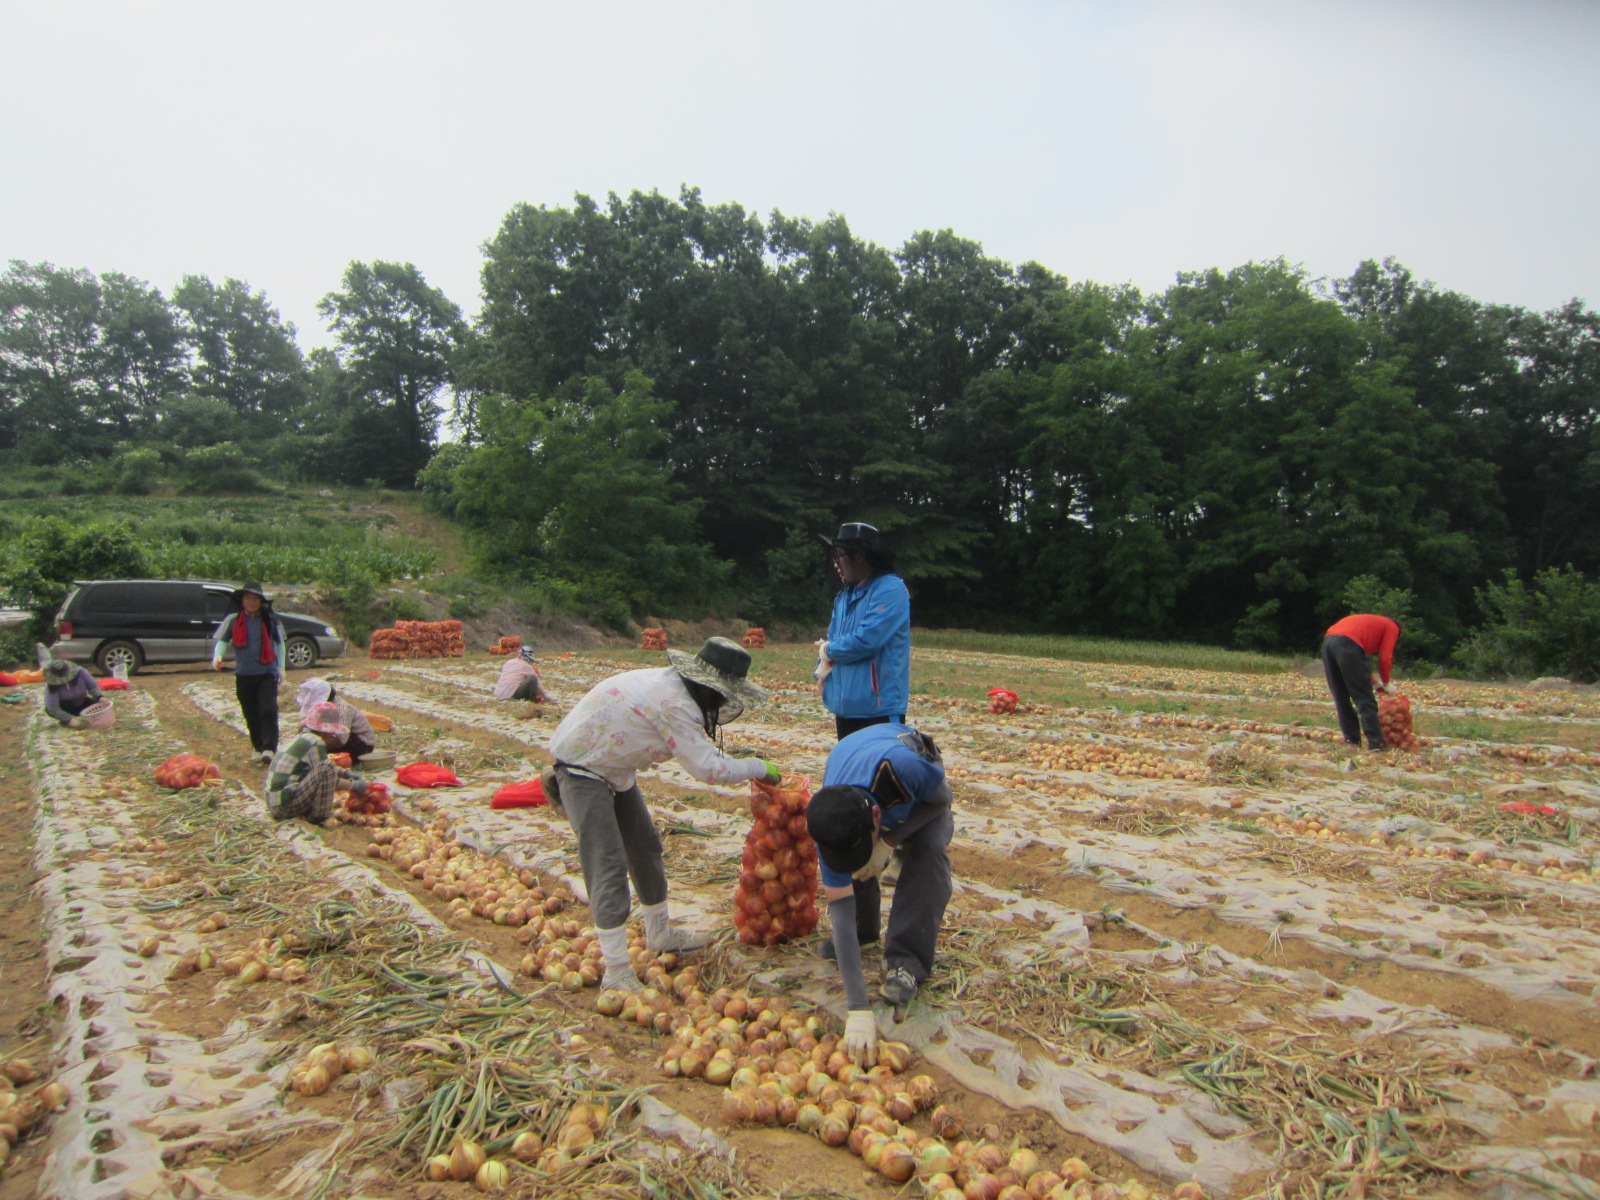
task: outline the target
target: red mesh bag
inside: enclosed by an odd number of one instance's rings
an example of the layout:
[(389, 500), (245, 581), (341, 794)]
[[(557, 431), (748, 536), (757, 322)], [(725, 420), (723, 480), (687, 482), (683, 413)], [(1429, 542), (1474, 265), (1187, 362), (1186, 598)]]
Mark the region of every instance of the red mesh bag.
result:
[(991, 714), (1002, 715), (1015, 712), (1019, 698), (1016, 693), (1004, 688), (993, 688), (989, 692)]
[(154, 777), (158, 785), (176, 790), (181, 790), (198, 786), (208, 779), (221, 779), (220, 772), (216, 765), (197, 755), (185, 753), (171, 757), (156, 767)]
[(1417, 752), (1420, 748), (1420, 742), (1415, 733), (1411, 704), (1406, 696), (1395, 693), (1380, 693), (1378, 701), (1380, 723), (1386, 745), (1407, 752)]
[(749, 627), (742, 640), (742, 644), (746, 649), (766, 648), (767, 643), (764, 628), (758, 627)]
[(740, 877), (736, 887), (734, 920), (742, 943), (774, 945), (810, 934), (820, 918), (817, 906), (818, 864), (815, 845), (807, 832), (806, 811), (811, 792), (807, 776), (790, 776), (775, 785), (751, 781), (752, 826), (743, 850)]
[(420, 761), (401, 767), (396, 774), (396, 782), (411, 788), (423, 788), (443, 786), (459, 786), (461, 782), (454, 772), (443, 766)]
[(543, 805), (548, 802), (540, 778), (528, 782), (505, 785), (498, 789), (491, 800), (491, 807), (495, 809), (516, 808)]

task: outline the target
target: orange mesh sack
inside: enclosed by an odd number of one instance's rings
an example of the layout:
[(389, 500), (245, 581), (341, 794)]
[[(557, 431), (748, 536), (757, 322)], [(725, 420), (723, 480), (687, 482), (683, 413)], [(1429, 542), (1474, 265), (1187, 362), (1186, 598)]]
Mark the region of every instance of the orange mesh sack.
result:
[(198, 786), (211, 779), (221, 780), (220, 772), (216, 765), (197, 755), (185, 753), (171, 757), (156, 767), (154, 777), (158, 785), (176, 790), (181, 790)]
[(772, 945), (809, 935), (817, 924), (818, 861), (815, 845), (807, 831), (806, 810), (811, 794), (807, 776), (789, 776), (774, 785), (752, 780), (751, 791), (752, 826), (742, 853), (741, 872), (735, 894), (735, 923), (742, 943)]
[(1415, 733), (1413, 716), (1410, 701), (1406, 696), (1394, 693), (1380, 693), (1378, 701), (1380, 723), (1386, 746), (1413, 753), (1420, 749), (1420, 742)]

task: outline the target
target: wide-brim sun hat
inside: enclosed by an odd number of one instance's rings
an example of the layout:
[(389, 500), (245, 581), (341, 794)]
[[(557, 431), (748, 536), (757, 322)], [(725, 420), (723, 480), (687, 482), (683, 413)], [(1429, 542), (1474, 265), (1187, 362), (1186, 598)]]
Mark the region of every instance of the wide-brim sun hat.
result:
[(244, 595), (248, 593), (253, 593), (260, 597), (264, 605), (271, 605), (272, 599), (259, 581), (249, 581), (231, 592), (230, 600), (235, 605), (241, 605)]
[(341, 740), (348, 740), (350, 732), (349, 727), (338, 720), (340, 713), (339, 705), (329, 702), (314, 704), (301, 722), (301, 727), (315, 733), (331, 735)]
[(79, 669), (77, 664), (67, 660), (53, 658), (41, 668), (45, 684), (64, 687), (75, 679)]
[(876, 526), (863, 522), (846, 522), (841, 525), (837, 534), (832, 537), (821, 533), (818, 537), (833, 549), (847, 548), (854, 550), (877, 550), (883, 547), (882, 535)]
[(749, 681), (748, 674), (752, 660), (748, 651), (730, 639), (719, 637), (708, 638), (696, 654), (668, 649), (667, 653), (670, 663), (684, 678), (711, 688), (728, 700), (742, 707), (763, 703), (769, 696), (765, 690)]

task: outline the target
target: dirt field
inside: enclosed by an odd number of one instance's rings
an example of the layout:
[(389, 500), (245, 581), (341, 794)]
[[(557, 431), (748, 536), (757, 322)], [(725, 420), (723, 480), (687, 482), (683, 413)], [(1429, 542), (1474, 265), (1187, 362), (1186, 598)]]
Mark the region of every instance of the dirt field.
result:
[[(1192, 1180), (1204, 1196), (1600, 1196), (1600, 876), (1600, 698), (1587, 693), (1432, 683), (1411, 687), (1423, 751), (1371, 757), (1339, 746), (1321, 678), (1233, 675), (918, 651), (911, 721), (937, 738), (956, 792), (956, 881), (935, 981), (882, 1029), (907, 1044), (970, 1141), (1035, 1152), (1050, 1173), (1077, 1159), (1095, 1176), (1075, 1197), (1167, 1195)], [(510, 1168), (507, 1195), (698, 1197), (923, 1194), (796, 1129), (727, 1123), (721, 1087), (661, 1073), (670, 1038), (596, 1013), (594, 993), (519, 973), (529, 928), (478, 917), (369, 848), (396, 828), (447, 825), (461, 862), (495, 857), (557, 899), (576, 954), (588, 923), (570, 830), (549, 809), (490, 810), (498, 786), (532, 777), (560, 712), (601, 677), (661, 655), (589, 651), (543, 658), (550, 708), (492, 702), (495, 657), (401, 663), (349, 658), (319, 669), (350, 700), (395, 722), (382, 747), (454, 767), (464, 786), (397, 795), (388, 829), (269, 821), (228, 677), (197, 668), (161, 668), (136, 676), (110, 732), (70, 733), (42, 716), (36, 686), (0, 711), (0, 802), (9, 818), (0, 859), (0, 1055), (66, 1087), (65, 1107), (23, 1129), (0, 1178), (0, 1197), (441, 1197), (470, 1194), (470, 1183), (428, 1181), (425, 1160), (467, 1129)], [(809, 944), (752, 949), (732, 940), (729, 910), (750, 808), (744, 789), (707, 788), (670, 764), (642, 781), (665, 835), (676, 915), (723, 940), (696, 963), (702, 989), (743, 988), (838, 1024), (843, 992)], [(808, 646), (757, 651), (757, 676), (775, 698), (727, 730), (727, 748), (820, 780), (832, 728), (808, 684)], [(312, 1096), (287, 1086), (312, 1047), (331, 1042), (375, 1054)], [(215, 760), (222, 784), (175, 793), (153, 784), (154, 764), (182, 750)], [(571, 1108), (604, 1101), (613, 1119), (568, 1148)], [(507, 1154), (522, 1128), (567, 1149), (526, 1166)], [(1022, 695), (1017, 713), (991, 715), (985, 693), (999, 683)], [(931, 1113), (904, 1121), (914, 1153), (929, 1150)], [(245, 983), (234, 956), (290, 976)]]

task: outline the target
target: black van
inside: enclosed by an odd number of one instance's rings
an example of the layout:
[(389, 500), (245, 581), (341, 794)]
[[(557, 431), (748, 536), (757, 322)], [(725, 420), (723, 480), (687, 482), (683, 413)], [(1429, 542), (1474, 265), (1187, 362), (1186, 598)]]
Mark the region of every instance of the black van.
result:
[[(107, 676), (120, 666), (129, 676), (149, 664), (204, 662), (212, 657), (214, 631), (233, 606), (229, 602), (237, 586), (225, 582), (157, 580), (76, 581), (57, 615), (58, 639), (51, 648), (55, 657), (82, 663), (92, 662)], [(285, 666), (292, 669), (310, 668), (320, 658), (336, 658), (344, 652), (344, 642), (335, 629), (317, 618), (272, 610), (282, 623), (285, 642)], [(232, 646), (227, 646), (224, 655), (232, 657)]]

